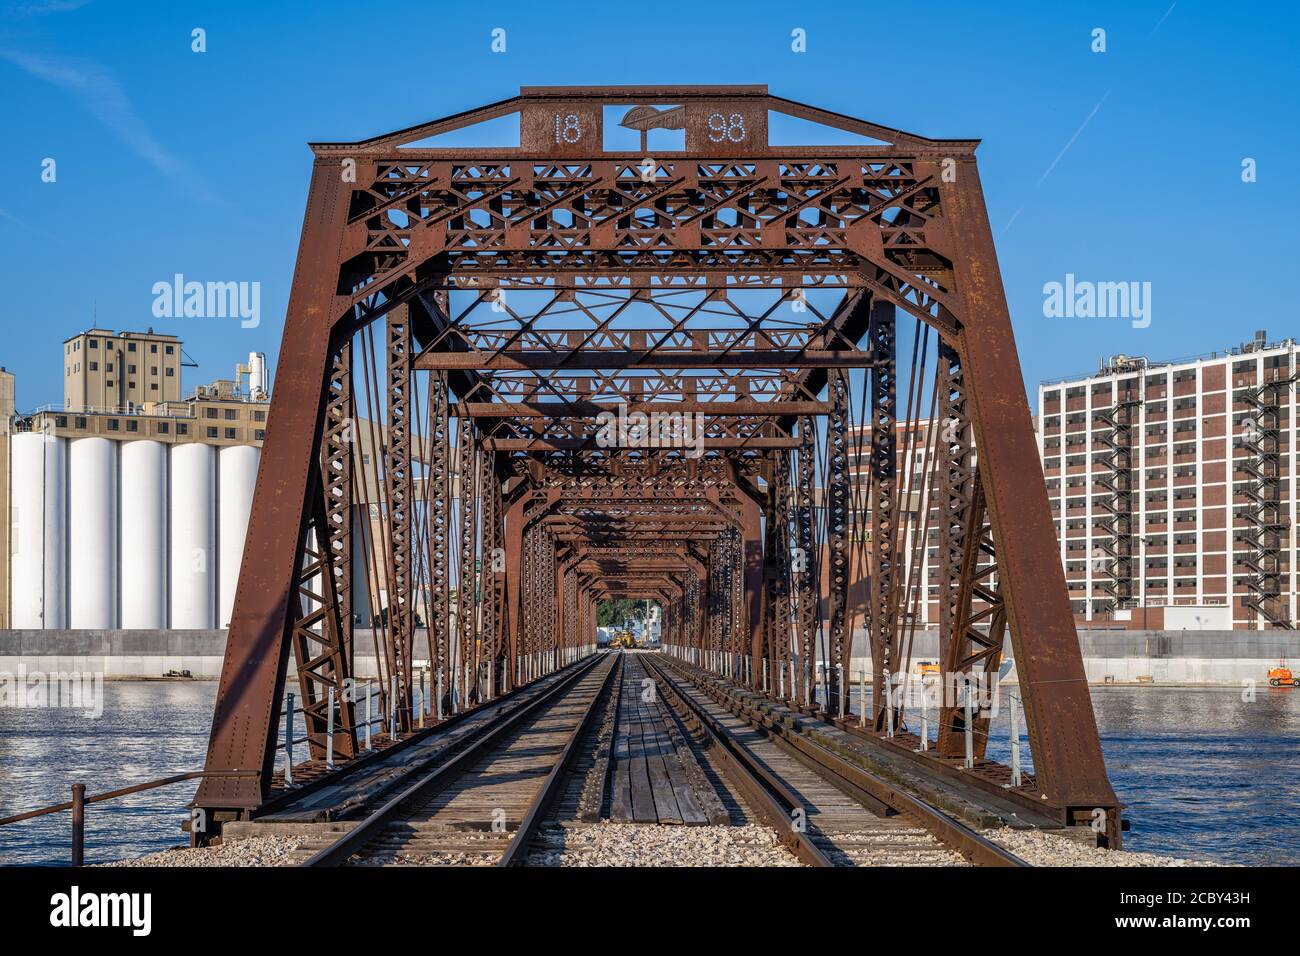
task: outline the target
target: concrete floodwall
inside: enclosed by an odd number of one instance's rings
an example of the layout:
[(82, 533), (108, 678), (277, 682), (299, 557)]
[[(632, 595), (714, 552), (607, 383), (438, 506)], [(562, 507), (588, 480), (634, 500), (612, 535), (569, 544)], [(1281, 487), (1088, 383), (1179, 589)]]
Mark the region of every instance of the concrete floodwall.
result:
[[(1300, 670), (1300, 630), (1241, 631), (1180, 630), (1174, 631), (1081, 629), (1078, 633), (1087, 678), (1090, 683), (1144, 683), (1188, 685), (1240, 685), (1243, 680), (1265, 681), (1268, 669), (1282, 659)], [(917, 631), (913, 639), (911, 659), (914, 666), (919, 660), (937, 661), (939, 652), (937, 630)], [(859, 630), (855, 635), (851, 674), (872, 673), (871, 661), (865, 650), (866, 633)], [(1013, 657), (1009, 640), (1006, 646), (1006, 657)]]
[[(1088, 680), (1093, 683), (1144, 683), (1147, 676), (1156, 684), (1238, 685), (1244, 680), (1264, 680), (1268, 668), (1284, 658), (1294, 667), (1300, 666), (1300, 631), (1156, 631), (1082, 630), (1078, 633)], [(46, 672), (71, 671), (103, 673), (107, 679), (162, 678), (170, 671), (188, 671), (196, 679), (218, 679), (224, 654), (225, 630), (0, 630), (0, 672), (16, 673), (20, 669)], [(373, 639), (369, 629), (358, 628), (355, 633), (354, 666), (357, 679), (371, 679), (377, 675)], [(912, 640), (911, 662), (938, 661), (938, 631), (917, 631)], [(865, 631), (857, 631), (850, 678), (856, 680), (861, 672), (871, 675)], [(427, 655), (427, 636), (421, 628), (414, 638), (416, 665), (421, 667)]]
[[(188, 671), (192, 679), (213, 680), (220, 678), (227, 633), (225, 629), (145, 630), (70, 630), (24, 629), (0, 631), (0, 673), (63, 672), (103, 673), (106, 679), (159, 679)], [(354, 635), (354, 677), (364, 680), (377, 677), (373, 637), (369, 629), (358, 628)], [(428, 646), (425, 629), (418, 629), (414, 641), (415, 666), (424, 665)], [(290, 655), (289, 672), (292, 678), (295, 668)]]

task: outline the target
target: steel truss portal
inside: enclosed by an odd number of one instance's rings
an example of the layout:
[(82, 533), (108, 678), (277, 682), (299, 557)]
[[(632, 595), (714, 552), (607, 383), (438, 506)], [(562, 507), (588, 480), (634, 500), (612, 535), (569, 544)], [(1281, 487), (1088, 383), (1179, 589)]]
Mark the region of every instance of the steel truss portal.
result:
[[(648, 598), (664, 608), (663, 641), (675, 654), (851, 726), (854, 654), (873, 668), (867, 735), (904, 730), (909, 711), (889, 691), (907, 683), (918, 581), (908, 556), (937, 534), (944, 677), (995, 676), (1009, 634), (1034, 761), (1020, 796), (1066, 823), (1091, 822), (1100, 807), (1112, 845), (1119, 845), (1119, 807), (1107, 779), (1045, 493), (1027, 403), (974, 156), (977, 140), (933, 140), (775, 97), (760, 86), (524, 89), (512, 99), (358, 143), (318, 143), (275, 389), (203, 778), (195, 800), (210, 838), (222, 821), (255, 815), (278, 792), (277, 741), (291, 656), (314, 758), (346, 761), (359, 752), (358, 655), (374, 654), (380, 739), (495, 697), (596, 649), (596, 605), (610, 598)], [(771, 146), (769, 119), (792, 117), (857, 135), (863, 146)], [(444, 148), (440, 135), (513, 114), (519, 121), (518, 147)], [(955, 755), (966, 729), (963, 710), (949, 702), (941, 710), (939, 753)], [(642, 149), (608, 149), (607, 107), (642, 135)], [(936, 424), (920, 437), (895, 425), (927, 416)], [(680, 109), (681, 122), (644, 126), (647, 115)], [(972, 720), (982, 757), (988, 718)], [(897, 358), (910, 341), (910, 374)]]

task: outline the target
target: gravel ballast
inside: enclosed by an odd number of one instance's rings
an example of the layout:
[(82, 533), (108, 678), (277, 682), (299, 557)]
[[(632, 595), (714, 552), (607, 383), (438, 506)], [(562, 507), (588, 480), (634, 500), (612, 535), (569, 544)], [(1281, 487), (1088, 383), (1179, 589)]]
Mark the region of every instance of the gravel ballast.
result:
[(686, 826), (603, 823), (583, 828), (550, 827), (539, 835), (528, 861), (530, 866), (620, 867), (637, 866), (660, 867), (715, 867), (800, 866), (800, 862), (777, 841), (775, 832), (764, 826)]
[[(666, 867), (732, 867), (797, 866), (803, 865), (777, 841), (775, 832), (763, 826), (660, 826), (604, 822), (587, 826), (549, 827), (540, 834), (527, 863), (531, 866), (618, 867), (631, 866)], [(1142, 852), (1108, 851), (1048, 832), (1004, 829), (984, 831), (983, 835), (1035, 866), (1086, 867), (1203, 867), (1221, 864)], [(100, 865), (113, 867), (235, 867), (295, 865), (309, 854), (300, 838), (267, 836), (236, 840), (215, 846), (198, 848), (178, 847), (135, 858)], [(380, 854), (357, 861), (365, 865), (482, 866), (495, 864), (495, 853), (420, 853)], [(934, 860), (899, 860), (897, 847), (878, 862), (907, 866)], [(868, 856), (855, 862), (868, 865), (875, 861)]]
[(1195, 861), (1143, 852), (1113, 851), (1086, 845), (1069, 838), (1042, 831), (1002, 828), (984, 831), (982, 835), (1015, 854), (1033, 866), (1090, 867), (1191, 867), (1220, 865), (1215, 863)]
[(232, 841), (213, 846), (196, 848), (178, 847), (139, 857), (103, 864), (112, 867), (221, 867), (288, 866), (298, 862), (294, 854), (302, 841), (278, 836), (266, 836)]

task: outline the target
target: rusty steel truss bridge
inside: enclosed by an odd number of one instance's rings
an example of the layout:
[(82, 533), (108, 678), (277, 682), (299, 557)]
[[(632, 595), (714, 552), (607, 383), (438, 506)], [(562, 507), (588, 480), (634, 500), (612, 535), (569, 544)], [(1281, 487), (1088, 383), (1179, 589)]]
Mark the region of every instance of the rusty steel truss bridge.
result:
[[(942, 674), (994, 678), (1011, 640), (1034, 767), (1015, 787), (1008, 768), (985, 758), (989, 716), (972, 715), (976, 768), (965, 767), (966, 710), (945, 699), (929, 761), (1073, 825), (1102, 819), (1112, 846), (1120, 843), (1119, 807), (1104, 766), (975, 157), (977, 140), (934, 140), (777, 97), (762, 86), (524, 88), (504, 101), (361, 142), (313, 144), (315, 159), (268, 424), (203, 778), (193, 803), (206, 821), (195, 841), (264, 809), (284, 784), (275, 764), (286, 689), (299, 696), (311, 757), (342, 766), (360, 757), (361, 716), (351, 694), (361, 633), (374, 648), (384, 729), (407, 734), (434, 709), (475, 707), (596, 650), (595, 606), (611, 598), (648, 598), (664, 608), (663, 641), (683, 656), (902, 752), (911, 714), (893, 691), (910, 664), (917, 598), (938, 602)], [(854, 634), (874, 673), (866, 718), (848, 714)], [(773, 145), (768, 130), (827, 127), (853, 146)], [(518, 146), (463, 147), (480, 122), (498, 128), (518, 118)], [(920, 582), (919, 553), (936, 548), (938, 575)], [(438, 701), (423, 691), (422, 668), (440, 673)], [(621, 127), (631, 149), (605, 148)], [(919, 418), (943, 425), (922, 430), (897, 427)]]

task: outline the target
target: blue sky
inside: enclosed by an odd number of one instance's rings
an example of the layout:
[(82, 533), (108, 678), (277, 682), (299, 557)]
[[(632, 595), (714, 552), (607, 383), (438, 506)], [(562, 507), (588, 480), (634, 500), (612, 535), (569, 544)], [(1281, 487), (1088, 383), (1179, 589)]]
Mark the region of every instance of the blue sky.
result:
[[(0, 155), (0, 262), (5, 263), (0, 364), (17, 372), (20, 409), (62, 400), (59, 342), (91, 325), (178, 333), (200, 369), (186, 369), (186, 386), (230, 374), (249, 351), (266, 351), (274, 369), (310, 170), (309, 140), (359, 139), (511, 96), (521, 84), (766, 83), (775, 94), (930, 136), (983, 138), (978, 156), (1027, 383), (1092, 371), (1101, 355), (1121, 352), (1171, 360), (1235, 344), (1264, 327), (1274, 339), (1300, 334), (1295, 297), (1297, 190), (1290, 166), (1299, 154), (1295, 5), (1287, 3), (1221, 4), (1143, 0), (1121, 3), (895, 3), (880, 27), (870, 21), (871, 4), (549, 4), (156, 2), (0, 0), (0, 78), (7, 134)], [(234, 319), (154, 319), (151, 286), (179, 272), (193, 279), (260, 281), (262, 325), (246, 330)], [(1046, 318), (1042, 286), (1069, 273), (1086, 280), (1151, 282), (1152, 322), (1140, 330), (1124, 319)], [(491, 30), (506, 29), (507, 53), (491, 53)], [(206, 30), (207, 53), (191, 52), (191, 30)], [(806, 30), (807, 53), (791, 52), (791, 30)], [(57, 161), (57, 182), (41, 182), (42, 160)], [(1258, 181), (1242, 183), (1242, 160), (1256, 160)], [(1106, 53), (1092, 53), (1092, 30), (1106, 30)]]

